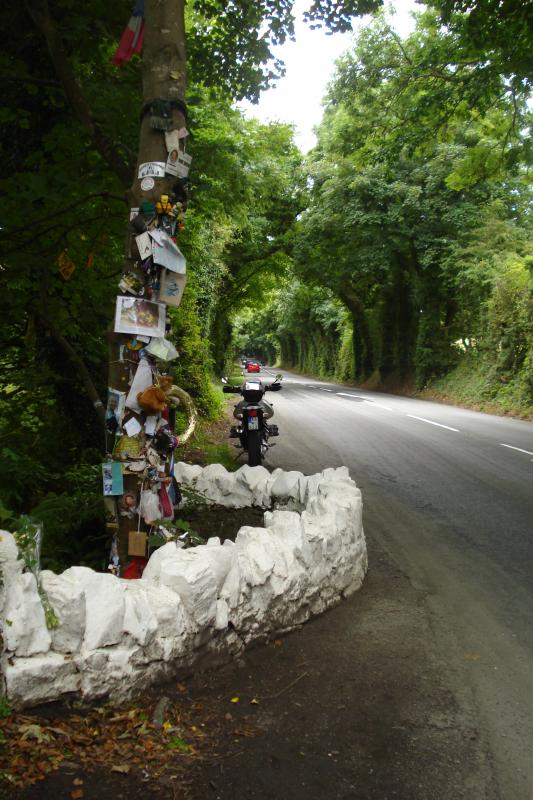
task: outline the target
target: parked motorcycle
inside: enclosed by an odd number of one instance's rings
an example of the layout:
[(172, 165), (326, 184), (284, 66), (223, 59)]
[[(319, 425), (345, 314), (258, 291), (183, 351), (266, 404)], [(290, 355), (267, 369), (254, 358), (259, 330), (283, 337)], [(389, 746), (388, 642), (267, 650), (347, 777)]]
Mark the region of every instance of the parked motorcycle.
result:
[(223, 392), (240, 394), (243, 399), (235, 406), (234, 415), (238, 421), (238, 425), (231, 427), (230, 438), (239, 438), (242, 448), (248, 452), (248, 464), (253, 467), (260, 464), (270, 446), (269, 437), (279, 436), (278, 426), (267, 422), (274, 415), (272, 405), (263, 398), (266, 391), (280, 391), (282, 375), (277, 375), (275, 381), (271, 384), (264, 384), (260, 379), (247, 380), (240, 386), (231, 385), (227, 383), (227, 379), (223, 378)]

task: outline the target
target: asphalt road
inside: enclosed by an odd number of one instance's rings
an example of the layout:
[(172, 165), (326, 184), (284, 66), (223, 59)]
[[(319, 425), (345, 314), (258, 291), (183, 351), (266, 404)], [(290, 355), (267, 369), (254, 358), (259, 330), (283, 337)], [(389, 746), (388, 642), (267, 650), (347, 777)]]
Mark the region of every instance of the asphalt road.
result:
[[(492, 763), (495, 796), (508, 800), (532, 800), (533, 788), (533, 423), (497, 417), (431, 402), (366, 391), (308, 379), (284, 372), (283, 391), (271, 396), (280, 433), (265, 465), (300, 470), (308, 475), (329, 466), (346, 465), (363, 494), (365, 533), (396, 563), (423, 598), (430, 618), (432, 642), (448, 672), (447, 680), (456, 702), (472, 712)], [(261, 376), (267, 381), (275, 372), (265, 367)]]

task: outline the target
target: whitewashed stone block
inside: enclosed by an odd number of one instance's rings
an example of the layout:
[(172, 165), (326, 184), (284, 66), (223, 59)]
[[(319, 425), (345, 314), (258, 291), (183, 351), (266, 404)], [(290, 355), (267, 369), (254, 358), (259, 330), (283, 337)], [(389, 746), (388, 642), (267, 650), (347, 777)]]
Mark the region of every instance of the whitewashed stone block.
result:
[(52, 652), (27, 658), (4, 659), (3, 670), (7, 696), (14, 707), (27, 706), (57, 699), (66, 693), (77, 692), (80, 688), (80, 677), (73, 662), (69, 657)]
[(124, 600), (124, 582), (114, 576), (107, 574), (92, 573), (92, 577), (84, 582), (86, 617), (85, 635), (83, 641), (83, 646), (89, 650), (95, 650), (100, 647), (118, 644), (123, 634), (123, 626), (125, 605)]
[(148, 600), (147, 593), (136, 581), (130, 581), (125, 585), (124, 600), (124, 616), (123, 627), (125, 632), (130, 635), (141, 645), (147, 645), (158, 630), (158, 622)]
[(271, 494), (274, 499), (278, 500), (299, 498), (299, 482), (303, 477), (303, 473), (296, 471), (290, 471), (279, 474), (271, 487)]
[(223, 630), (227, 629), (228, 625), (229, 617), (229, 612), (228, 605), (224, 599), (218, 599), (216, 605), (215, 630)]
[(5, 649), (19, 657), (30, 656), (48, 651), (51, 644), (51, 636), (46, 626), (45, 615), (39, 594), (35, 577), (31, 572), (15, 574), (10, 581), (2, 613), (2, 624)]
[(179, 483), (183, 483), (188, 486), (192, 486), (196, 480), (203, 472), (202, 467), (198, 465), (190, 464), (183, 462), (177, 462), (174, 466), (174, 474), (176, 479)]
[(51, 571), (43, 570), (40, 575), (41, 583), (60, 625), (51, 631), (52, 641), (52, 647), (56, 652), (71, 653), (79, 650), (85, 631), (85, 620), (86, 614), (84, 588), (74, 578), (71, 573), (66, 572), (61, 575), (56, 575)]
[(0, 565), (1, 565), (9, 561), (16, 561), (18, 558), (18, 550), (14, 536), (9, 531), (0, 530)]
[(208, 562), (199, 554), (195, 552), (198, 548), (180, 551), (174, 558), (162, 562), (160, 576), (161, 585), (166, 586), (171, 589), (179, 595), (187, 611), (200, 627), (204, 627), (213, 623), (216, 615), (216, 608), (217, 592), (215, 576)]

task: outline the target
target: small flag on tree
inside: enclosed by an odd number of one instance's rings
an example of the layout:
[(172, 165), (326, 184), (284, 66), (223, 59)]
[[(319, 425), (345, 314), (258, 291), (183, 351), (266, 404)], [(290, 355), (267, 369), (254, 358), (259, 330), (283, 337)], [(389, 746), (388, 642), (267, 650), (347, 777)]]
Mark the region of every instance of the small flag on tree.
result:
[(142, 50), (144, 35), (144, 0), (136, 0), (134, 9), (127, 25), (123, 32), (116, 51), (112, 59), (112, 63), (117, 66), (120, 66), (131, 59), (135, 54), (140, 54)]

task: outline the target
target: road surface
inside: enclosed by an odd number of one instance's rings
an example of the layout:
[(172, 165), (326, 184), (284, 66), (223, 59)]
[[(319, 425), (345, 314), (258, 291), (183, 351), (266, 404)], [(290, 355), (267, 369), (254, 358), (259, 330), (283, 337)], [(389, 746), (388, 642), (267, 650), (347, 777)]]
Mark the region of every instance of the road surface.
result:
[[(420, 791), (404, 788), (363, 789), (361, 794), (308, 792), (308, 797), (416, 797), (439, 798), (459, 796), (512, 800), (533, 799), (533, 423), (492, 416), (435, 403), (355, 389), (284, 373), (283, 391), (272, 397), (280, 435), (265, 464), (312, 473), (329, 466), (346, 465), (363, 494), (365, 531), (370, 545), (407, 579), (427, 617), (426, 644), (435, 657), (454, 710), (449, 726), (476, 740), (470, 785), (467, 769), (454, 791), (424, 783), (432, 769), (431, 757), (421, 771)], [(394, 598), (394, 581), (384, 581), (382, 588)], [(264, 367), (262, 377), (267, 381), (275, 372)], [(376, 565), (370, 562), (369, 579)], [(268, 790), (253, 796), (268, 797)], [(402, 635), (411, 636), (408, 625)]]

